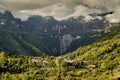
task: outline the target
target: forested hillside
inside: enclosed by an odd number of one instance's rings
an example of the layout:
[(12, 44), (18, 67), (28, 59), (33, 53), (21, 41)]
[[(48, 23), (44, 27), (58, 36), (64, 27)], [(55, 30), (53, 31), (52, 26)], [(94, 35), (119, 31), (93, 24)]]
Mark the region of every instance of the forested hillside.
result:
[[(7, 55), (2, 52), (0, 54), (0, 61), (1, 77), (0, 75), (1, 80), (22, 80), (20, 79), (29, 80), (71, 80), (119, 80), (120, 78), (120, 31), (118, 30), (108, 33), (102, 37), (100, 38), (95, 42), (89, 45), (82, 47), (79, 48), (75, 51), (71, 53), (57, 57), (47, 56), (36, 57), (20, 56), (11, 56)], [(119, 29), (118, 27), (117, 29)]]
[(4, 30), (0, 30), (0, 36), (1, 34), (0, 39), (0, 50), (3, 51), (7, 52), (11, 55), (31, 55), (33, 56), (42, 55), (45, 53), (42, 51), (46, 51), (47, 52), (48, 51), (46, 47), (41, 43), (39, 43), (41, 42), (37, 40), (37, 38), (27, 33), (24, 33), (20, 32), (22, 33), (18, 32), (14, 33), (15, 32), (9, 32)]

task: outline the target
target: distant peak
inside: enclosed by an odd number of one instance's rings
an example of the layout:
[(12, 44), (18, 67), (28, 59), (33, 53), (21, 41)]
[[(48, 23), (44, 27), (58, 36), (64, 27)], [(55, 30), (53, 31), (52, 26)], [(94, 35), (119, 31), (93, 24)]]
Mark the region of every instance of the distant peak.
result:
[(50, 16), (43, 17), (47, 20), (55, 20), (54, 17)]
[(4, 11), (4, 15), (9, 18), (14, 18), (12, 13), (9, 11)]

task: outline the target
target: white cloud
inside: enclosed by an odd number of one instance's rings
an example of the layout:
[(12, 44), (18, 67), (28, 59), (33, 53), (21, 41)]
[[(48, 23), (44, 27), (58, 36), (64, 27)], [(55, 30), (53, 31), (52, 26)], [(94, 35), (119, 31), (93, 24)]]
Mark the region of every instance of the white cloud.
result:
[[(109, 10), (113, 10), (115, 12), (113, 16), (115, 18), (120, 18), (119, 16), (120, 12), (120, 0), (0, 0), (0, 9), (3, 10), (9, 10), (13, 12), (15, 16), (19, 16), (19, 17), (21, 16), (22, 18), (29, 16), (26, 14), (34, 15), (51, 16), (56, 17), (54, 18), (60, 19), (67, 18), (73, 16), (78, 16), (82, 14), (84, 14), (96, 12), (100, 12), (104, 11), (102, 12)], [(21, 13), (23, 14), (20, 14)]]

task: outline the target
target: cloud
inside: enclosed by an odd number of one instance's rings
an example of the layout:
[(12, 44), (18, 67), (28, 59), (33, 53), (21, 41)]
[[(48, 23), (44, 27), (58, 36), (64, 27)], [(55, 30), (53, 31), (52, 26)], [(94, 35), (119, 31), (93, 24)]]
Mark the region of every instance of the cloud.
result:
[(53, 1), (47, 0), (1, 0), (0, 3), (5, 6), (6, 6), (6, 9), (15, 10), (29, 10), (27, 9), (31, 10), (35, 9), (40, 8), (54, 4), (60, 1), (58, 0), (51, 0)]
[(55, 17), (56, 19), (60, 19), (67, 18), (73, 16), (78, 16), (84, 14), (92, 13), (94, 12), (98, 13), (100, 12), (111, 11), (111, 10), (115, 12), (113, 16), (114, 17), (120, 18), (120, 17), (118, 17), (120, 13), (120, 9), (119, 11), (120, 5), (120, 0), (0, 0), (0, 9), (5, 10), (9, 10), (13, 11), (13, 13), (18, 15), (18, 14), (23, 13), (24, 16), (22, 16), (22, 14), (21, 15), (21, 17), (24, 17), (29, 15), (27, 14), (34, 15), (51, 16)]
[(72, 9), (73, 9), (77, 6), (82, 5), (88, 7), (97, 7), (102, 5), (101, 0), (0, 0), (0, 4), (6, 7), (5, 8), (5, 9), (16, 10), (26, 10), (41, 9), (42, 8), (51, 6), (57, 4), (61, 4), (66, 6), (67, 8)]

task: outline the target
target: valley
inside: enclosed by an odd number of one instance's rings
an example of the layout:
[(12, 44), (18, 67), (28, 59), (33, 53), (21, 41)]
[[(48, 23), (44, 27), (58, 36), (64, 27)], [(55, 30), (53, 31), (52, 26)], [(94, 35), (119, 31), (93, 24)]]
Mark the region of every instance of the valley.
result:
[[(46, 54), (48, 55), (52, 55), (56, 56), (64, 54), (75, 50), (80, 46), (84, 46), (93, 42), (99, 37), (105, 34), (105, 31), (107, 27), (108, 24), (109, 26), (109, 23), (105, 17), (106, 16), (96, 15), (92, 15), (80, 16), (75, 18), (73, 17), (63, 20), (59, 21), (50, 16), (45, 17), (39, 16), (32, 16), (27, 19), (29, 20), (23, 21), (19, 20), (21, 19), (14, 18), (14, 17), (10, 11), (5, 11), (5, 12), (0, 14), (0, 30), (4, 31), (5, 32), (14, 39), (16, 39), (11, 41), (10, 46), (13, 46), (12, 44), (16, 43), (16, 41), (19, 45), (19, 48), (16, 44), (14, 47), (16, 47), (19, 49), (8, 49), (7, 44), (8, 46), (7, 42), (2, 43), (6, 46), (2, 47), (1, 46), (1, 51), (6, 51), (12, 54), (18, 52), (16, 53), (21, 54), (23, 51), (23, 54), (28, 55), (35, 55), (33, 56), (41, 55), (41, 52)], [(21, 45), (21, 40), (22, 42), (23, 43), (27, 45)], [(31, 51), (25, 51), (29, 49), (33, 50)], [(27, 44), (23, 42), (30, 42)], [(109, 12), (105, 14), (109, 14)], [(28, 49), (26, 48), (28, 45)], [(21, 46), (23, 49), (20, 48)], [(29, 36), (29, 37), (27, 36), (28, 34)], [(25, 41), (23, 40), (25, 39)], [(21, 53), (20, 51), (21, 49)]]
[(120, 30), (120, 25), (118, 24), (114, 24), (110, 30), (117, 28), (117, 30), (115, 30), (112, 32), (106, 34), (102, 37), (97, 39), (96, 41), (91, 44), (87, 45), (83, 47), (80, 47), (76, 50), (67, 54), (56, 57), (44, 55), (45, 56), (36, 56), (38, 57), (30, 56), (22, 56), (24, 55), (18, 56), (12, 56), (7, 53), (3, 52), (0, 53), (0, 67), (1, 73), (0, 79), (3, 80), (22, 80), (20, 79), (29, 80), (52, 80), (95, 80), (93, 79), (100, 80), (119, 80), (120, 76), (119, 74), (120, 72)]

